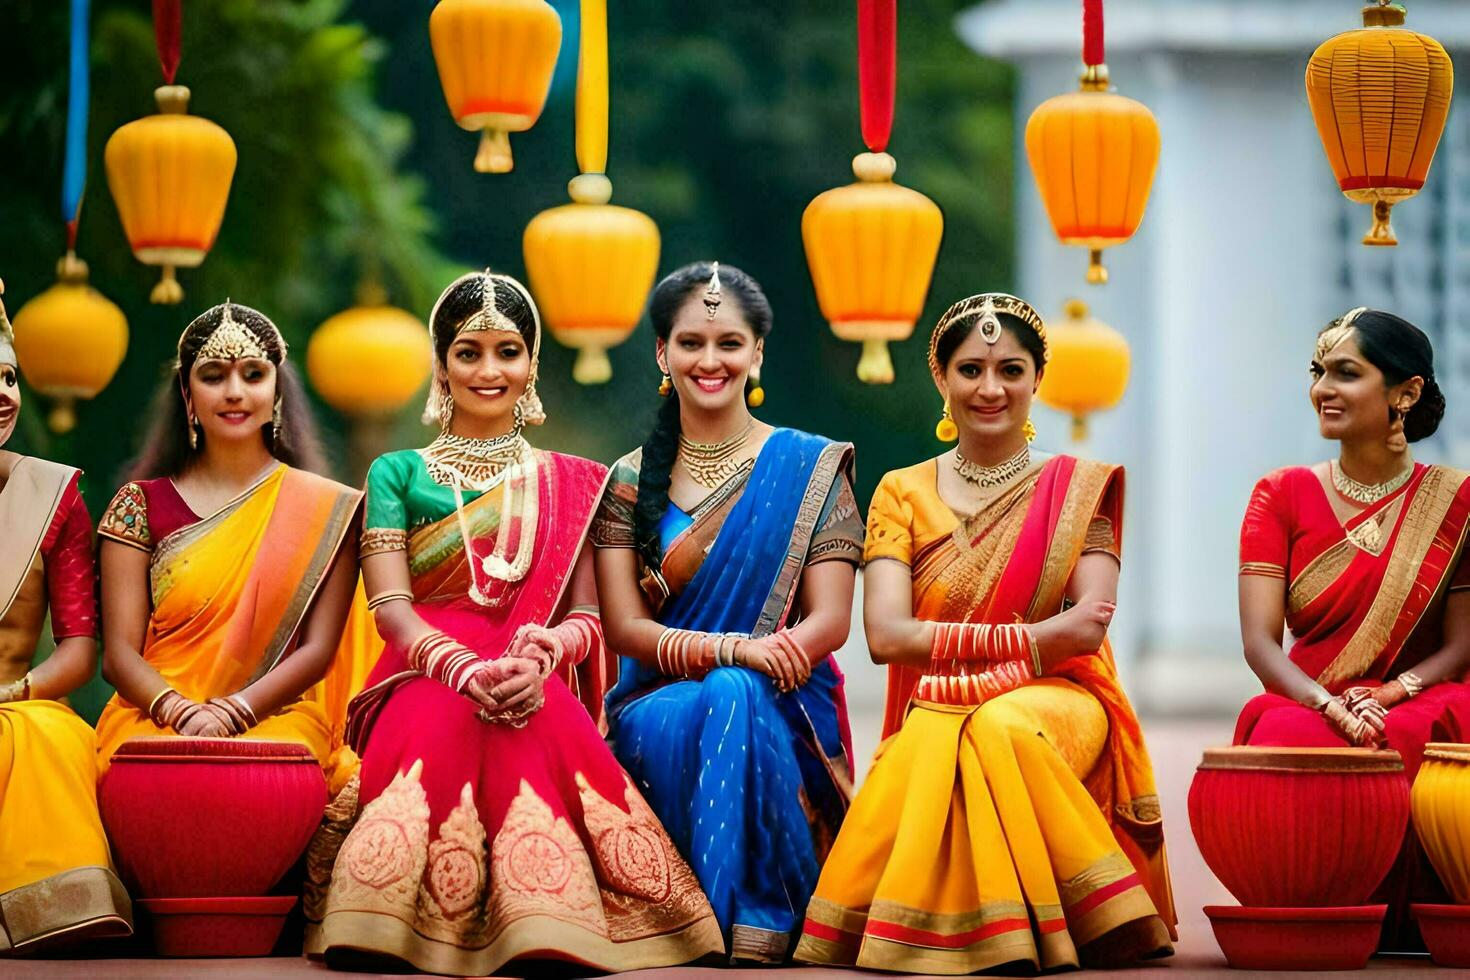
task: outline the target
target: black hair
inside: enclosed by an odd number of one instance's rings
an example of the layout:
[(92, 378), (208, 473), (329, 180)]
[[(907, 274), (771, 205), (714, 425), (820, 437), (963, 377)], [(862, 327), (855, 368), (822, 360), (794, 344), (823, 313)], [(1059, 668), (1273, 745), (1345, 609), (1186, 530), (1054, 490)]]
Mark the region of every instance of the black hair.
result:
[[(460, 330), (468, 319), (484, 307), (485, 275), (477, 273), (461, 277), (448, 288), (435, 307), (430, 324), (435, 355), (441, 366), (447, 365), (448, 352)], [(502, 281), (496, 281), (494, 293), (495, 308), (510, 320), (521, 335), (529, 351), (535, 348), (537, 329), (536, 315), (522, 289)]]
[[(1011, 313), (999, 312), (996, 315), (1003, 329), (1011, 333), (1031, 357), (1036, 371), (1039, 375), (1045, 363), (1046, 349), (1041, 337), (1027, 322)], [(944, 333), (935, 347), (935, 356), (941, 371), (946, 369), (956, 350), (973, 332), (980, 319), (977, 311), (960, 316)]]
[[(206, 311), (188, 325), (180, 342), (177, 361), (157, 390), (150, 415), (153, 420), (142, 450), (127, 468), (126, 481), (179, 476), (200, 452), (189, 445), (189, 419), (184, 397), (188, 380), (201, 349), (223, 320), (226, 303)], [(281, 424), (278, 433), (270, 423), (261, 429), (267, 450), (278, 460), (294, 467), (326, 475), (328, 468), (306, 391), (292, 365), (286, 361), (286, 352), (278, 330), (266, 316), (244, 305), (229, 303), (230, 318), (250, 332), (266, 351), (267, 358), (276, 368), (276, 392), (280, 407)]]
[[(657, 568), (662, 558), (662, 547), (658, 527), (668, 507), (672, 468), (677, 456), (680, 427), (680, 407), (677, 391), (671, 391), (660, 407), (652, 430), (643, 445), (634, 513), (634, 536), (645, 564), (650, 568)], [(676, 316), (693, 295), (706, 289), (714, 272), (713, 263), (697, 262), (678, 268), (658, 283), (649, 302), (649, 315), (656, 337), (667, 344)], [(718, 270), (724, 302), (736, 301), (746, 323), (758, 341), (767, 336), (772, 326), (771, 306), (760, 285), (744, 271), (722, 263)]]
[(1392, 387), (1416, 376), (1423, 378), (1423, 387), (1419, 398), (1403, 417), (1404, 437), (1411, 443), (1430, 437), (1435, 433), (1443, 417), (1446, 407), (1444, 396), (1434, 377), (1433, 348), (1428, 336), (1412, 323), (1394, 314), (1376, 310), (1366, 310), (1355, 318), (1351, 324), (1356, 342), (1365, 359), (1383, 373), (1386, 385)]

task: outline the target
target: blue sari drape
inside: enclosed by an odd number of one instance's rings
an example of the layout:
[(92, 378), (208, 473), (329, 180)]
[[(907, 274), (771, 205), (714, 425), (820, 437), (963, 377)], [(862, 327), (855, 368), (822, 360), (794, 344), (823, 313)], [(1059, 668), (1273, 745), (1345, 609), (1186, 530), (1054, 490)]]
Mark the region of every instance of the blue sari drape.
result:
[[(820, 862), (837, 831), (850, 797), (850, 761), (843, 743), (842, 676), (828, 657), (814, 670), (810, 682), (792, 693), (780, 694), (769, 677), (742, 667), (718, 668), (699, 681), (670, 679), (650, 664), (623, 657), (619, 682), (607, 698), (613, 749), (692, 866), (737, 954), (745, 947), (770, 956), (784, 953), (787, 935), (797, 929), (817, 879)], [(707, 632), (766, 636), (788, 623), (810, 540), (830, 502), (826, 500), (836, 474), (850, 463), (851, 447), (794, 430), (780, 429), (771, 434), (755, 462), (744, 489), (688, 587), (665, 603), (659, 618), (665, 626)]]

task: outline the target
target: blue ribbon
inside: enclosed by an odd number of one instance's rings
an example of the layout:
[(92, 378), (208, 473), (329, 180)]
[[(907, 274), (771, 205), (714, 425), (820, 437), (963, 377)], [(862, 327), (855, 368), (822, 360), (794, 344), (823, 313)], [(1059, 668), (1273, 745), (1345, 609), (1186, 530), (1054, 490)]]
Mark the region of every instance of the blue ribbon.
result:
[(73, 224), (78, 218), (86, 177), (86, 144), (89, 98), (89, 32), (90, 0), (71, 0), (70, 71), (62, 194), (62, 216), (75, 236)]

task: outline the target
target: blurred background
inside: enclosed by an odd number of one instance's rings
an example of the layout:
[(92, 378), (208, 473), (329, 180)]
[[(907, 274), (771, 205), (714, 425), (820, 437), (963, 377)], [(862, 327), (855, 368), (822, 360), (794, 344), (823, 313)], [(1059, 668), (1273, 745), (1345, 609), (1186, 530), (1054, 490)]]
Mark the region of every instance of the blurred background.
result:
[[(1326, 457), (1306, 396), (1306, 367), (1316, 329), (1353, 305), (1381, 306), (1406, 316), (1431, 334), (1450, 410), (1438, 437), (1415, 448), (1422, 460), (1470, 466), (1470, 108), (1454, 108), (1426, 190), (1393, 212), (1398, 249), (1359, 247), (1369, 214), (1339, 194), (1315, 133), (1301, 82), (1307, 56), (1324, 38), (1359, 25), (1357, 0), (1118, 0), (1107, 5), (1108, 61), (1117, 88), (1151, 107), (1164, 134), (1160, 167), (1141, 233), (1109, 254), (1110, 285), (1085, 284), (1086, 252), (1058, 246), (1040, 205), (1019, 137), (1031, 110), (1046, 97), (1076, 88), (1080, 23), (1077, 0), (904, 0), (900, 7), (897, 113), (892, 146), (901, 182), (930, 196), (945, 212), (946, 232), (927, 305), (912, 340), (893, 345), (896, 384), (866, 386), (853, 377), (859, 349), (832, 337), (814, 299), (800, 236), (801, 211), (818, 192), (847, 182), (860, 142), (852, 3), (637, 0), (610, 10), (613, 200), (651, 215), (662, 233), (661, 273), (698, 258), (739, 265), (763, 283), (777, 314), (766, 360), (764, 420), (856, 442), (861, 503), (885, 471), (941, 452), (932, 432), (940, 407), (923, 362), (929, 327), (951, 301), (981, 290), (1017, 291), (1052, 319), (1075, 297), (1128, 338), (1133, 358), (1132, 384), (1120, 408), (1095, 418), (1088, 441), (1073, 444), (1067, 418), (1038, 406), (1039, 447), (1118, 461), (1128, 468), (1125, 573), (1114, 637), (1129, 688), (1144, 714), (1227, 718), (1258, 686), (1239, 657), (1235, 608), (1236, 532), (1252, 483), (1272, 468)], [(441, 287), (470, 267), (524, 274), (520, 236), (533, 215), (568, 199), (578, 12), (575, 0), (556, 0), (565, 35), (549, 103), (535, 128), (514, 137), (515, 172), (494, 177), (471, 170), (475, 140), (448, 115), (428, 41), (429, 0), (214, 0), (186, 5), (180, 82), (193, 88), (190, 110), (227, 128), (240, 154), (222, 233), (203, 267), (182, 273), (184, 304), (154, 307), (146, 297), (158, 273), (132, 259), (102, 172), (102, 145), (119, 125), (151, 112), (158, 71), (147, 0), (93, 0), (87, 192), (77, 247), (99, 289), (124, 309), (131, 330), (127, 357), (110, 386), (77, 408), (79, 425), (60, 436), (46, 428), (46, 402), (30, 390), (12, 448), (81, 466), (94, 517), (111, 496), (146, 424), (149, 401), (187, 320), (228, 297), (271, 314), (302, 364), (310, 333), (372, 281), (422, 321)], [(66, 241), (59, 211), (67, 72), (67, 5), (49, 0), (12, 0), (0, 42), (0, 271), (10, 314), (51, 284)], [(647, 322), (612, 354), (612, 382), (584, 387), (571, 381), (572, 352), (551, 342), (543, 348), (542, 391), (550, 422), (532, 435), (537, 444), (610, 462), (642, 441), (659, 399)], [(340, 480), (359, 482), (371, 452), (426, 443), (417, 397), (393, 422), (366, 431), (318, 404)], [(1414, 0), (1408, 21), (1461, 57), (1470, 47), (1470, 5), (1460, 0)], [(855, 713), (875, 710), (884, 678), (867, 660), (859, 627), (843, 656)], [(73, 700), (93, 717), (107, 692), (99, 680)], [(858, 724), (863, 763), (876, 733)]]

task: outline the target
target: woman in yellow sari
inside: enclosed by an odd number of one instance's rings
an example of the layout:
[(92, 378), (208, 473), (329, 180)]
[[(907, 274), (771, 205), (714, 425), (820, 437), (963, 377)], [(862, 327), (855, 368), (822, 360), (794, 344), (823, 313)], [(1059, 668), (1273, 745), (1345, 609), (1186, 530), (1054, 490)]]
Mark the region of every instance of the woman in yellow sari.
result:
[[(96, 802), (95, 736), (90, 727), (59, 699), (85, 682), (95, 669), (97, 617), (90, 521), (78, 488), (80, 472), (74, 468), (0, 449), (0, 688), (0, 956), (87, 938), (131, 933), (131, 902), (114, 873)], [(21, 406), (17, 361), (4, 308), (0, 304), (0, 448), (13, 433)], [(36, 645), (49, 611), (56, 648), (41, 665), (33, 667)]]
[(994, 292), (958, 302), (939, 320), (930, 342), (930, 369), (946, 403), (938, 435), (960, 441), (956, 450), (884, 476), (871, 503), (866, 547), (865, 622), (872, 657), (890, 668), (883, 743), (829, 856), (808, 911), (796, 959), (916, 973), (963, 974), (1020, 960), (1040, 969), (1116, 963), (1170, 954), (1174, 920), (1157, 799), (1139, 725), (1119, 684), (1104, 633), (1113, 613), (1119, 570), (1123, 487), (1120, 468), (1061, 455), (1044, 458), (1030, 450), (1029, 407), (1046, 360), (1045, 325), (1028, 303)]
[(324, 766), (333, 792), (352, 774), (336, 751), (345, 703), (343, 677), (359, 676), (374, 651), (369, 641), (339, 653), (357, 576), (355, 529), (362, 493), (308, 472), (320, 464), (303, 391), (285, 359), (287, 346), (273, 322), (255, 310), (227, 302), (197, 317), (179, 341), (177, 374), (161, 395), (154, 435), (135, 473), (142, 478), (122, 487), (100, 523), (105, 647), (104, 674), (117, 689), (96, 726), (103, 770), (120, 744), (134, 737), (159, 735), (240, 736), (305, 744)]

